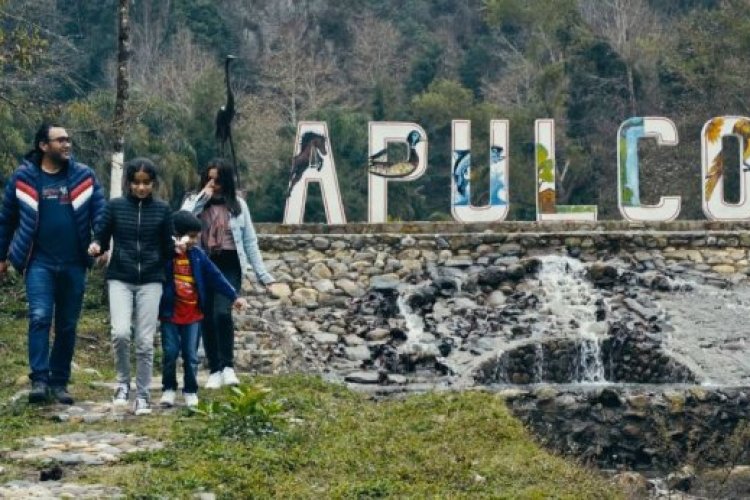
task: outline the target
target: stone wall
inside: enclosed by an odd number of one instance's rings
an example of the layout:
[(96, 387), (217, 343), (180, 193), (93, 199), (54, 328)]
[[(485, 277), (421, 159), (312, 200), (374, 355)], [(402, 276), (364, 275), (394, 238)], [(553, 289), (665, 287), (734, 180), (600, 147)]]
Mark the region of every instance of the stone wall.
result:
[[(351, 372), (366, 366), (381, 350), (379, 346), (391, 342), (407, 328), (403, 318), (393, 317), (364, 331), (352, 332), (352, 305), (372, 293), (418, 283), (426, 277), (459, 273), (498, 275), (512, 284), (497, 283), (487, 289), (479, 279), (478, 288), (486, 291), (484, 299), (486, 307), (500, 306), (514, 297), (513, 280), (526, 273), (520, 264), (526, 258), (547, 254), (568, 255), (594, 265), (601, 275), (592, 277), (593, 281), (610, 279), (607, 263), (614, 261), (641, 274), (638, 281), (653, 288), (668, 287), (667, 279), (690, 275), (695, 279), (723, 286), (745, 280), (750, 272), (750, 233), (743, 224), (682, 221), (646, 225), (606, 221), (597, 223), (545, 224), (514, 222), (499, 224), (409, 223), (380, 225), (352, 224), (343, 226), (258, 224), (259, 242), (268, 268), (283, 285), (279, 297), (271, 297), (254, 282), (245, 283), (245, 288), (250, 300), (250, 308), (240, 319), (237, 340), (237, 361), (240, 369), (263, 372), (298, 370), (317, 372)], [(452, 300), (452, 313), (461, 314), (462, 298)], [(366, 375), (373, 381), (384, 382), (383, 373)], [(441, 285), (452, 286), (450, 276)]]
[(653, 471), (669, 471), (678, 464), (689, 463), (700, 466), (731, 466), (747, 463), (750, 458), (749, 438), (747, 423), (750, 416), (750, 391), (746, 388), (709, 388), (697, 386), (645, 387), (598, 387), (594, 386), (570, 388), (544, 386), (531, 390), (506, 389), (503, 394), (514, 414), (544, 439), (546, 445), (565, 453), (571, 453), (602, 468), (613, 469), (624, 468)]

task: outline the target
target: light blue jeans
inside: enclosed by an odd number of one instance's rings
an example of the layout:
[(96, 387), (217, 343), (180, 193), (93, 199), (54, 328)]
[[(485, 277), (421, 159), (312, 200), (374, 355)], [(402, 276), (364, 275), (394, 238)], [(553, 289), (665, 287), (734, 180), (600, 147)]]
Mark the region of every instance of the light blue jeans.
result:
[(130, 387), (130, 345), (131, 333), (134, 334), (136, 366), (136, 397), (148, 399), (152, 375), (154, 346), (154, 339), (158, 326), (158, 311), (162, 290), (162, 283), (149, 283), (137, 285), (116, 280), (108, 280), (110, 311), (112, 327), (112, 343), (114, 352), (117, 383)]

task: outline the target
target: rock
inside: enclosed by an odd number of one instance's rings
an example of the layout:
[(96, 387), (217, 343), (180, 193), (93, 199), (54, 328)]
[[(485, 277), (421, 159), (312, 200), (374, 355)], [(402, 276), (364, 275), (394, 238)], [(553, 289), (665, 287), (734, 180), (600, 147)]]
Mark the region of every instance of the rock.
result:
[(481, 270), (477, 278), (477, 283), (481, 286), (486, 286), (496, 288), (508, 278), (507, 272), (501, 268), (496, 266), (492, 266)]
[(377, 341), (384, 340), (390, 338), (390, 330), (382, 328), (377, 328), (367, 332), (366, 339), (370, 341)]
[(397, 274), (386, 274), (384, 275), (372, 276), (370, 280), (370, 287), (371, 289), (383, 292), (384, 291), (395, 291), (400, 284), (400, 281)]
[(355, 346), (362, 345), (364, 344), (364, 340), (363, 340), (358, 336), (353, 334), (349, 334), (344, 337), (344, 341), (347, 346)]
[(342, 290), (351, 297), (358, 297), (363, 296), (365, 292), (363, 288), (357, 283), (348, 279), (341, 279), (336, 282), (336, 286)]
[(667, 476), (667, 484), (670, 490), (677, 490), (685, 492), (689, 492), (695, 478), (695, 469), (690, 465), (685, 465), (678, 471), (671, 473)]
[(276, 282), (271, 284), (270, 289), (271, 295), (277, 298), (282, 299), (289, 297), (292, 293), (292, 289), (285, 283), (280, 283)]
[(318, 344), (332, 344), (338, 342), (338, 335), (331, 333), (317, 333), (312, 336)]
[(646, 498), (648, 495), (649, 487), (649, 483), (646, 477), (636, 472), (626, 471), (615, 475), (612, 480), (619, 488), (627, 493), (629, 498)]
[(345, 355), (347, 359), (354, 361), (364, 361), (370, 359), (371, 355), (369, 348), (365, 345), (357, 345), (359, 346), (347, 347), (345, 349)]
[(320, 279), (328, 279), (332, 278), (333, 273), (329, 267), (325, 263), (319, 262), (312, 266), (309, 273), (312, 277)]
[(380, 373), (373, 371), (357, 371), (349, 374), (344, 377), (345, 381), (354, 383), (365, 384), (379, 384), (382, 378)]
[(487, 300), (487, 304), (492, 307), (498, 307), (504, 305), (506, 302), (506, 297), (504, 293), (498, 290), (494, 290), (488, 297)]
[(330, 246), (330, 242), (327, 238), (321, 237), (315, 237), (312, 242), (314, 249), (322, 251), (327, 250)]
[(300, 288), (295, 290), (291, 298), (293, 303), (305, 307), (314, 307), (317, 305), (318, 293), (316, 290), (307, 288)]

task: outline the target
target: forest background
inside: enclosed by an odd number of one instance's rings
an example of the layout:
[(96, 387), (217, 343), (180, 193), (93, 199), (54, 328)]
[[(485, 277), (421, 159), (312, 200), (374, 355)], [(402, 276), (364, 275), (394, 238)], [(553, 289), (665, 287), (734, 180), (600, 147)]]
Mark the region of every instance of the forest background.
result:
[[(347, 220), (366, 221), (368, 121), (414, 121), (427, 131), (429, 143), (428, 171), (416, 182), (390, 184), (389, 215), (394, 220), (446, 220), (450, 218), (451, 119), (472, 119), (473, 203), (484, 204), (488, 199), (489, 120), (510, 119), (510, 220), (535, 220), (534, 119), (555, 118), (559, 204), (596, 204), (602, 219), (617, 219), (616, 135), (619, 124), (630, 116), (665, 116), (677, 123), (680, 145), (657, 148), (653, 140), (640, 141), (642, 203), (656, 203), (661, 195), (683, 196), (682, 218), (700, 219), (700, 135), (703, 124), (716, 115), (747, 116), (750, 91), (746, 56), (750, 51), (750, 14), (745, 0), (133, 0), (130, 7), (131, 27), (130, 93), (126, 119), (125, 157), (150, 156), (161, 168), (160, 194), (177, 207), (185, 193), (197, 185), (199, 168), (217, 154), (213, 119), (225, 98), (223, 63), (226, 53), (239, 56), (233, 67), (233, 87), (238, 110), (233, 129), (245, 192), (255, 221), (281, 222), (298, 120), (327, 121)], [(112, 150), (117, 38), (117, 0), (0, 0), (0, 179), (4, 183), (30, 144), (36, 127), (44, 119), (60, 122), (74, 137), (76, 158), (93, 167), (108, 186)], [(739, 196), (739, 141), (725, 137), (725, 168), (726, 200), (736, 202)], [(305, 221), (325, 220), (318, 189), (313, 186)]]

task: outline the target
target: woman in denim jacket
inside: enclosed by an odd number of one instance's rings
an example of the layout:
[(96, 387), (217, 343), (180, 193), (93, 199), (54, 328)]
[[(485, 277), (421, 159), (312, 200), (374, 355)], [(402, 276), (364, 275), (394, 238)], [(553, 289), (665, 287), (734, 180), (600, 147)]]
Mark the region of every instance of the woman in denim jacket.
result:
[[(214, 159), (209, 162), (202, 176), (200, 192), (187, 196), (181, 208), (191, 212), (202, 220), (201, 246), (235, 289), (241, 290), (242, 277), (250, 265), (259, 281), (267, 286), (275, 281), (265, 268), (246, 201), (237, 196), (233, 167), (224, 159)], [(205, 386), (209, 390), (225, 385), (235, 385), (239, 383), (233, 367), (234, 333), (231, 302), (219, 294), (208, 294), (204, 307), (205, 318), (202, 323), (202, 338), (209, 365), (210, 375)]]

